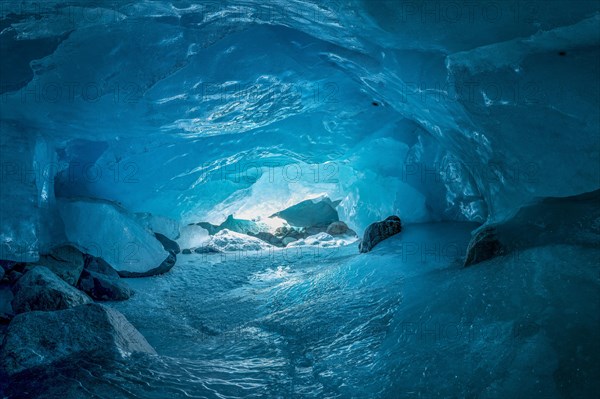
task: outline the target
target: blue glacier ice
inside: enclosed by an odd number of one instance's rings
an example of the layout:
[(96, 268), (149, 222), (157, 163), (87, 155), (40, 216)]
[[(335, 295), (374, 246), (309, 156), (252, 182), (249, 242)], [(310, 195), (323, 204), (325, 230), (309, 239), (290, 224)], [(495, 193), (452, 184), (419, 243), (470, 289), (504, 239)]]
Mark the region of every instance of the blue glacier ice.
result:
[[(600, 203), (600, 3), (594, 0), (468, 1), (406, 0), (163, 0), (8, 0), (0, 2), (0, 250), (2, 315), (10, 314), (9, 286), (24, 268), (60, 245), (71, 245), (124, 273), (147, 273), (173, 257), (153, 235), (158, 232), (192, 253), (178, 254), (174, 268), (164, 275), (128, 280), (136, 295), (124, 302), (112, 303), (146, 338), (159, 355), (136, 354), (122, 359), (75, 356), (46, 369), (32, 369), (10, 379), (0, 372), (0, 397), (19, 398), (28, 392), (36, 397), (211, 398), (592, 398), (600, 392), (600, 346), (594, 338), (600, 330)], [(359, 256), (354, 235), (330, 236), (325, 225), (339, 218), (361, 237), (368, 225), (394, 214), (401, 218), (403, 231)], [(463, 267), (469, 242), (481, 232), (493, 231), (499, 253), (469, 267)], [(301, 229), (282, 248), (243, 233), (277, 235), (290, 225)], [(0, 341), (9, 320), (1, 316)], [(309, 204), (329, 202), (324, 212)]]

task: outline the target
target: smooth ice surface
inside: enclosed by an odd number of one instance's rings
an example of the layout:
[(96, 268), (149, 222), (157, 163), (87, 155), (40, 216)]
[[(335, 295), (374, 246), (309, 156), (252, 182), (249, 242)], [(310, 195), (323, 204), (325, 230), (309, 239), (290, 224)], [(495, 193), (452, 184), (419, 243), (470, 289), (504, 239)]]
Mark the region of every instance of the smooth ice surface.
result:
[[(371, 253), (358, 255), (355, 246), (345, 248), (260, 252), (253, 256), (193, 255), (181, 258), (169, 274), (149, 279), (127, 280), (137, 294), (125, 302), (110, 304), (125, 315), (159, 353), (159, 358), (134, 357), (125, 363), (81, 359), (38, 373), (33, 381), (28, 375), (22, 376), (21, 385), (51, 395), (82, 393), (82, 385), (96, 394), (116, 396), (125, 390), (141, 398), (187, 397), (228, 398), (244, 397), (371, 398), (423, 397), (536, 398), (593, 397), (600, 387), (598, 381), (600, 347), (595, 333), (600, 319), (597, 311), (600, 289), (597, 266), (600, 249), (562, 245), (537, 247), (464, 269), (461, 260), (474, 224), (445, 224), (406, 225), (403, 232), (379, 244)], [(19, 392), (19, 381), (7, 393)]]
[(149, 214), (148, 213), (135, 214), (136, 218), (140, 223), (153, 232), (163, 234), (168, 238), (172, 240), (177, 240), (180, 235), (180, 226), (178, 221), (162, 216)]
[(103, 259), (117, 271), (137, 272), (141, 273), (156, 268), (167, 258), (168, 254), (150, 231), (146, 229), (124, 210), (111, 203), (101, 201), (85, 199), (77, 199), (73, 200), (61, 200), (58, 206), (64, 225), (67, 240), (75, 245), (84, 252)]

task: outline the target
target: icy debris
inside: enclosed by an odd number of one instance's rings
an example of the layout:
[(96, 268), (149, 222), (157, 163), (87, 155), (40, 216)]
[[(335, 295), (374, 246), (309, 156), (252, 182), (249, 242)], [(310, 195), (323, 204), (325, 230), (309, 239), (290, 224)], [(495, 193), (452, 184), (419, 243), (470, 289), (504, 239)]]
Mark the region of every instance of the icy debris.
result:
[(354, 235), (342, 235), (334, 237), (332, 235), (322, 232), (315, 235), (312, 235), (305, 238), (294, 241), (288, 244), (287, 247), (316, 246), (325, 248), (334, 247), (338, 247), (350, 244), (356, 241), (357, 237)]
[(273, 246), (257, 238), (224, 229), (220, 231), (210, 238), (210, 240), (204, 245), (221, 251), (252, 251), (267, 250)]

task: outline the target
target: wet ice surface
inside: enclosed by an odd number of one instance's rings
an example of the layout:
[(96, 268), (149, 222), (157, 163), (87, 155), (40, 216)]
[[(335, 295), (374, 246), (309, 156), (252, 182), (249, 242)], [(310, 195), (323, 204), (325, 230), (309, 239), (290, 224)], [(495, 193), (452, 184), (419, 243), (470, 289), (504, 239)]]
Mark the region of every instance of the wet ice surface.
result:
[(600, 280), (597, 263), (600, 249), (569, 246), (538, 247), (463, 269), (461, 261), (473, 224), (410, 225), (400, 234), (381, 243), (370, 254), (358, 255), (355, 245), (337, 249), (300, 250), (218, 255), (180, 255), (172, 272), (159, 277), (127, 280), (137, 293), (128, 301), (111, 304), (129, 319), (156, 349), (160, 357), (135, 356), (118, 363), (89, 358), (77, 359), (51, 369), (27, 374), (7, 388), (6, 397), (17, 398), (25, 392), (35, 392), (35, 397), (159, 398), (174, 397), (238, 398), (247, 397), (317, 398), (477, 397), (482, 398), (591, 397), (600, 387), (597, 381), (600, 346), (594, 338), (599, 326)]

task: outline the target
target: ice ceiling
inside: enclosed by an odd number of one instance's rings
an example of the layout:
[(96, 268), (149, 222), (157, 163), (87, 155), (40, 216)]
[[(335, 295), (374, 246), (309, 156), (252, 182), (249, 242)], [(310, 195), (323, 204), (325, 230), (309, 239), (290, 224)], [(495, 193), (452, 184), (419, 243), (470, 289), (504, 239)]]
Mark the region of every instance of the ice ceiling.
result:
[(42, 236), (56, 197), (93, 197), (114, 201), (133, 212), (146, 212), (178, 219), (185, 223), (204, 220), (219, 224), (230, 213), (239, 218), (264, 217), (304, 199), (325, 195), (340, 201), (340, 217), (359, 231), (374, 220), (397, 213), (407, 222), (435, 220), (499, 220), (537, 197), (573, 195), (599, 188), (599, 74), (600, 16), (598, 2), (542, 1), (519, 2), (277, 1), (80, 1), (60, 2), (2, 2), (0, 20), (3, 239)]

